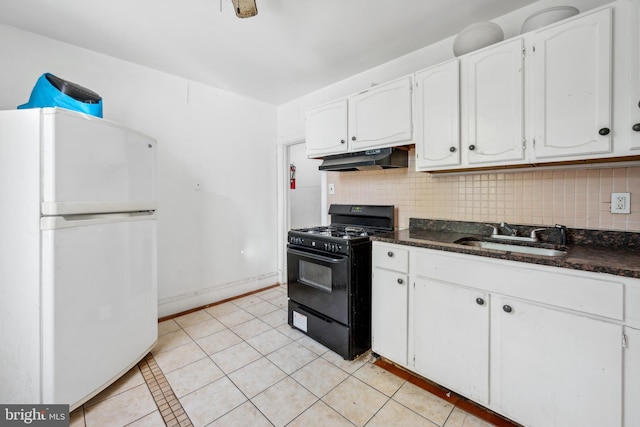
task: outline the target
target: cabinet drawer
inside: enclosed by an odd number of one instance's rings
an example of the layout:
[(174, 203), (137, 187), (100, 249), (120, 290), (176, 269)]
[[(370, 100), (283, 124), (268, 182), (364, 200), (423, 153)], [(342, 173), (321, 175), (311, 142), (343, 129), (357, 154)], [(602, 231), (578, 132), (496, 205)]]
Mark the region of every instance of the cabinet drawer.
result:
[(514, 297), (619, 320), (623, 320), (623, 280), (619, 280), (614, 276), (603, 276), (596, 273), (590, 273), (561, 268), (543, 266), (462, 254), (447, 253), (435, 250), (421, 249), (415, 251), (415, 257), (412, 261), (412, 274), (416, 275), (484, 290), (493, 293), (498, 293)]
[(401, 246), (395, 245), (385, 244), (377, 242), (373, 242), (373, 250), (372, 248), (373, 256), (373, 266), (376, 268), (381, 268), (406, 273), (408, 272), (409, 256), (409, 250)]

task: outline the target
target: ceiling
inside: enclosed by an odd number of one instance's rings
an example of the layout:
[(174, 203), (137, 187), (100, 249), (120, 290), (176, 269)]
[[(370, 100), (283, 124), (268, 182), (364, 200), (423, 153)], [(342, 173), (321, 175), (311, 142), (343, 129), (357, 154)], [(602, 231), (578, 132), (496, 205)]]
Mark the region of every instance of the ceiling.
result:
[(0, 5), (0, 24), (5, 24), (128, 61), (278, 105), (453, 35), (472, 23), (492, 19), (529, 4), (536, 0), (257, 0), (258, 16), (242, 19), (236, 17), (230, 0), (114, 0), (98, 1), (76, 0), (1, 0)]

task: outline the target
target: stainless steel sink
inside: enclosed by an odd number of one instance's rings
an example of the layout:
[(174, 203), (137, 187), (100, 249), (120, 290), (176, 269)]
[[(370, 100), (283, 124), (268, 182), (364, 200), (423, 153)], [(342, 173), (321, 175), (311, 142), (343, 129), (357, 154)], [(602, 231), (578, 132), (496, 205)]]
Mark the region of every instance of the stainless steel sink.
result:
[(535, 246), (516, 245), (505, 243), (480, 240), (461, 240), (454, 243), (469, 246), (487, 249), (499, 250), (501, 251), (522, 253), (534, 255), (554, 257), (567, 256), (567, 251), (558, 249)]

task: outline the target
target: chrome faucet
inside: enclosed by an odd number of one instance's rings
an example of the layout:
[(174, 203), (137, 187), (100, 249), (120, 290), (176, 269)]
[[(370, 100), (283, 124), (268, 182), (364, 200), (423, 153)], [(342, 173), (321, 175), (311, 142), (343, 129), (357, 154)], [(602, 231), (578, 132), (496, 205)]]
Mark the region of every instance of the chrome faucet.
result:
[(535, 228), (537, 229), (533, 229), (530, 233), (530, 238), (536, 241), (538, 240), (537, 232), (546, 230), (546, 228)]
[(491, 227), (492, 231), (492, 232), (491, 236), (495, 236), (499, 234), (497, 227), (491, 224), (483, 224), (489, 227)]
[(517, 232), (506, 223), (505, 222), (501, 222), (500, 227), (504, 229), (512, 236), (516, 236), (517, 234)]

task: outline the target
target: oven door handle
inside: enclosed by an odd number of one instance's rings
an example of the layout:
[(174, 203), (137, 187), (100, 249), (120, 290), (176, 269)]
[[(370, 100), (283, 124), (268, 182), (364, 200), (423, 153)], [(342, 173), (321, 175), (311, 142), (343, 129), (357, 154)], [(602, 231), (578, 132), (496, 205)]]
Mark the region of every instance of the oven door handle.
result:
[(290, 248), (288, 248), (287, 251), (292, 254), (313, 259), (314, 260), (336, 264), (345, 261), (346, 257), (340, 256), (338, 258), (334, 258), (317, 254), (312, 252), (303, 251)]

